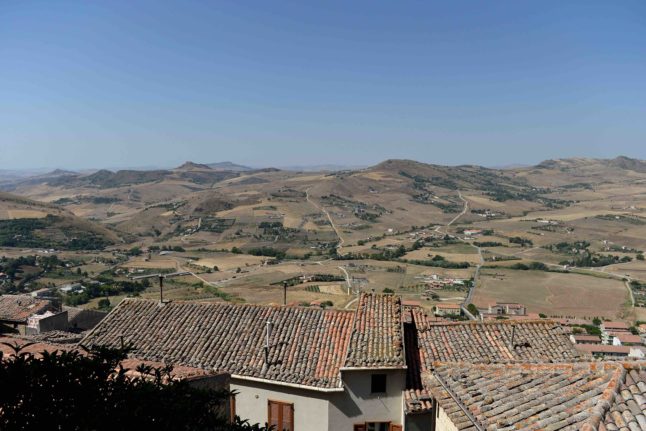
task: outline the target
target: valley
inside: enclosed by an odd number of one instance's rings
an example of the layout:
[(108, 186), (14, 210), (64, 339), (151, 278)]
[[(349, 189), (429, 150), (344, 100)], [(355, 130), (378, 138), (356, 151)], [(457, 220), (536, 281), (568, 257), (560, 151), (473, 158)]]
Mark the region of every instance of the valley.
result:
[(366, 169), (316, 172), (253, 169), (230, 164), (212, 165), (188, 162), (174, 169), (81, 173), (66, 171), (0, 181), (0, 254), (5, 265), (21, 256), (55, 256), (75, 262), (67, 267), (27, 277), (28, 267), (0, 282), (5, 292), (25, 292), (77, 283), (86, 289), (63, 295), (65, 300), (87, 308), (112, 307), (129, 294), (156, 299), (160, 294), (154, 278), (138, 288), (122, 287), (145, 274), (183, 272), (188, 274), (165, 280), (164, 299), (193, 299), (244, 303), (283, 304), (286, 283), (288, 304), (319, 307), (350, 308), (359, 292), (393, 292), (428, 309), (438, 304), (473, 304), (481, 310), (496, 302), (519, 302), (532, 313), (555, 317), (607, 318), (634, 321), (646, 318), (646, 295), (641, 295), (642, 283), (646, 290), (646, 162), (621, 157), (610, 160), (586, 159), (551, 160), (532, 167), (493, 169), (476, 166), (440, 166), (405, 160), (389, 160)]

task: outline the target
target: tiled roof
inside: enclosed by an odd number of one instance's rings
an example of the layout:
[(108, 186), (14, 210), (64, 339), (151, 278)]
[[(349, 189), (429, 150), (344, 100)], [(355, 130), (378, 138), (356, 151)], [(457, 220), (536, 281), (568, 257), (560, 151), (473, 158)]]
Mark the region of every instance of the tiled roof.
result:
[(458, 304), (444, 303), (440, 303), (435, 305), (435, 307), (438, 309), (459, 309), (462, 307)]
[(595, 335), (573, 335), (574, 340), (578, 342), (579, 341), (585, 341), (601, 343), (601, 339), (599, 336)]
[[(133, 357), (225, 372), (242, 376), (322, 388), (341, 388), (340, 369), (344, 362), (352, 328), (354, 314), (350, 312), (318, 309), (210, 303), (174, 302), (161, 305), (156, 301), (136, 299), (125, 299), (83, 339), (82, 345), (121, 346), (121, 338), (134, 346)], [(272, 323), (268, 361), (266, 362), (264, 350), (267, 320)]]
[(614, 402), (611, 407), (607, 412), (599, 428), (599, 431), (646, 431), (646, 373), (639, 366), (628, 370), (623, 380), (619, 386)]
[(594, 354), (623, 355), (628, 355), (631, 350), (631, 346), (616, 346), (612, 345), (592, 344), (577, 344), (576, 347), (580, 351)]
[(627, 330), (630, 328), (629, 327), (626, 323), (622, 322), (612, 322), (608, 321), (610, 322), (602, 322), (602, 325), (604, 329), (609, 330)]
[(615, 336), (623, 343), (640, 344), (641, 344), (642, 340), (640, 336), (631, 334), (630, 333), (628, 334), (619, 334)]
[[(20, 353), (30, 353), (39, 357), (44, 352), (51, 353), (78, 350), (82, 355), (87, 352), (78, 349), (78, 346), (71, 346), (67, 344), (58, 344), (47, 342), (34, 341), (34, 337), (16, 336), (0, 336), (0, 353), (7, 357), (14, 354), (15, 350), (10, 346), (24, 347), (19, 350)], [(186, 379), (201, 376), (207, 376), (215, 374), (207, 370), (181, 366), (174, 366), (170, 374), (172, 378), (181, 379)], [(130, 375), (136, 374), (135, 370), (140, 365), (146, 365), (154, 367), (161, 367), (166, 365), (160, 362), (146, 361), (130, 358), (119, 363), (124, 368), (130, 370)]]
[(50, 309), (51, 305), (50, 301), (35, 298), (28, 295), (2, 295), (0, 298), (0, 321), (6, 321), (20, 323), (25, 323), (29, 317), (35, 314), (40, 314)]
[(414, 325), (411, 323), (404, 323), (404, 329), (406, 352), (406, 362), (407, 366), (406, 387), (404, 394), (405, 408), (406, 414), (411, 414), (429, 412), (432, 408), (432, 398), (429, 392), (424, 385), (422, 379), (422, 375), (424, 368), (422, 363)]
[[(611, 405), (618, 412), (624, 407), (636, 413), (633, 393), (628, 390), (624, 404), (612, 405), (618, 388), (622, 383), (625, 371), (621, 365), (615, 364), (578, 363), (574, 364), (545, 364), (541, 365), (511, 364), (486, 365), (456, 364), (441, 366), (435, 369), (435, 374), (427, 378), (429, 387), (440, 405), (447, 414), (458, 430), (597, 430)], [(627, 430), (640, 430), (643, 428), (625, 428)], [(641, 388), (637, 388), (639, 396), (643, 393)], [(606, 428), (613, 431), (624, 428)]]
[(344, 368), (361, 368), (365, 367), (376, 368), (405, 367), (402, 327), (402, 306), (400, 297), (393, 295), (371, 294), (363, 294), (359, 299), (358, 307), (356, 311), (347, 357)]
[(416, 326), (422, 360), (429, 370), (434, 362), (470, 362), (475, 363), (498, 362), (571, 362), (583, 356), (574, 347), (569, 338), (570, 331), (551, 321), (502, 321), (437, 323), (430, 320), (422, 310), (412, 309), (413, 319)]

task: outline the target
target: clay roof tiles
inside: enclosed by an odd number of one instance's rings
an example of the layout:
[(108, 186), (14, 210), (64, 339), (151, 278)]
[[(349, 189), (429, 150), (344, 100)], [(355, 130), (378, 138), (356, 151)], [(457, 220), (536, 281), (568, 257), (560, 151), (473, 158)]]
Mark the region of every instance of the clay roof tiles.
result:
[(353, 327), (347, 357), (345, 363), (345, 368), (405, 368), (404, 348), (402, 329), (402, 306), (400, 297), (393, 295), (371, 294), (364, 294), (360, 296)]
[(594, 430), (598, 429), (625, 375), (623, 367), (617, 364), (602, 364), (578, 363), (574, 364), (546, 364), (540, 365), (518, 364), (449, 364), (435, 368), (435, 375), (427, 377), (427, 384), (441, 406), (459, 430), (481, 429), (486, 430)]
[(20, 323), (25, 323), (29, 317), (35, 314), (40, 314), (50, 309), (51, 305), (50, 301), (35, 298), (28, 295), (2, 295), (0, 298), (0, 321), (6, 321)]
[(428, 370), (437, 362), (505, 363), (518, 362), (569, 362), (579, 360), (584, 355), (575, 349), (569, 338), (569, 330), (551, 321), (499, 321), (438, 323), (427, 317), (423, 310), (412, 309), (413, 319), (416, 327), (422, 360)]
[[(350, 338), (353, 316), (353, 312), (304, 308), (222, 304), (218, 303), (174, 302), (162, 304), (156, 301), (136, 299), (125, 299), (92, 331), (82, 341), (83, 345), (121, 346), (121, 339), (134, 347), (133, 356), (143, 359), (227, 372), (243, 376), (323, 388), (340, 388), (340, 371)], [(272, 323), (270, 331), (268, 361), (265, 356), (266, 325), (268, 321)]]

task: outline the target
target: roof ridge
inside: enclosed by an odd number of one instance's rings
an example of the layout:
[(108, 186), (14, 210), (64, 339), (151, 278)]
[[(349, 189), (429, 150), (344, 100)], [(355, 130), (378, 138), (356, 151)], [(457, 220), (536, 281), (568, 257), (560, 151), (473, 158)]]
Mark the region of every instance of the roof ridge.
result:
[[(266, 309), (278, 309), (301, 310), (310, 310), (318, 312), (322, 312), (331, 313), (336, 312), (346, 314), (355, 313), (355, 311), (351, 310), (324, 308), (279, 305), (273, 304), (232, 303), (224, 302), (216, 302), (201, 300), (171, 300), (163, 302), (163, 306), (180, 304), (184, 305), (188, 304), (193, 305), (218, 306), (243, 307)], [(120, 302), (117, 307), (124, 301), (155, 303), (159, 304), (159, 300), (147, 298), (125, 297)]]
[(606, 414), (611, 408), (614, 403), (616, 398), (620, 391), (627, 372), (625, 368), (619, 364), (613, 363), (603, 365), (605, 371), (614, 365), (615, 370), (613, 371), (609, 382), (599, 397), (597, 403), (592, 410), (591, 416), (581, 429), (581, 431), (594, 431), (598, 430), (600, 425)]

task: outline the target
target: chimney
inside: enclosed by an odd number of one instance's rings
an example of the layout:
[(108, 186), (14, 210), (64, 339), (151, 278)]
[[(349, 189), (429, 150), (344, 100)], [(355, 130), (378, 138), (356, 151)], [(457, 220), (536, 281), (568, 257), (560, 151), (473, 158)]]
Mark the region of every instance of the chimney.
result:
[(163, 294), (163, 279), (164, 279), (163, 275), (159, 274), (159, 279), (160, 297), (160, 303), (162, 304), (164, 303)]
[(283, 290), (284, 288), (283, 297), (283, 305), (286, 306), (287, 304), (287, 289), (288, 285), (287, 281), (284, 281), (283, 284)]
[(272, 324), (269, 320), (266, 323), (266, 337), (264, 349), (265, 351), (265, 362), (268, 366), (269, 362), (269, 354), (270, 340)]
[(509, 347), (513, 352), (514, 348), (515, 328), (515, 325), (512, 325), (511, 334), (511, 338)]

